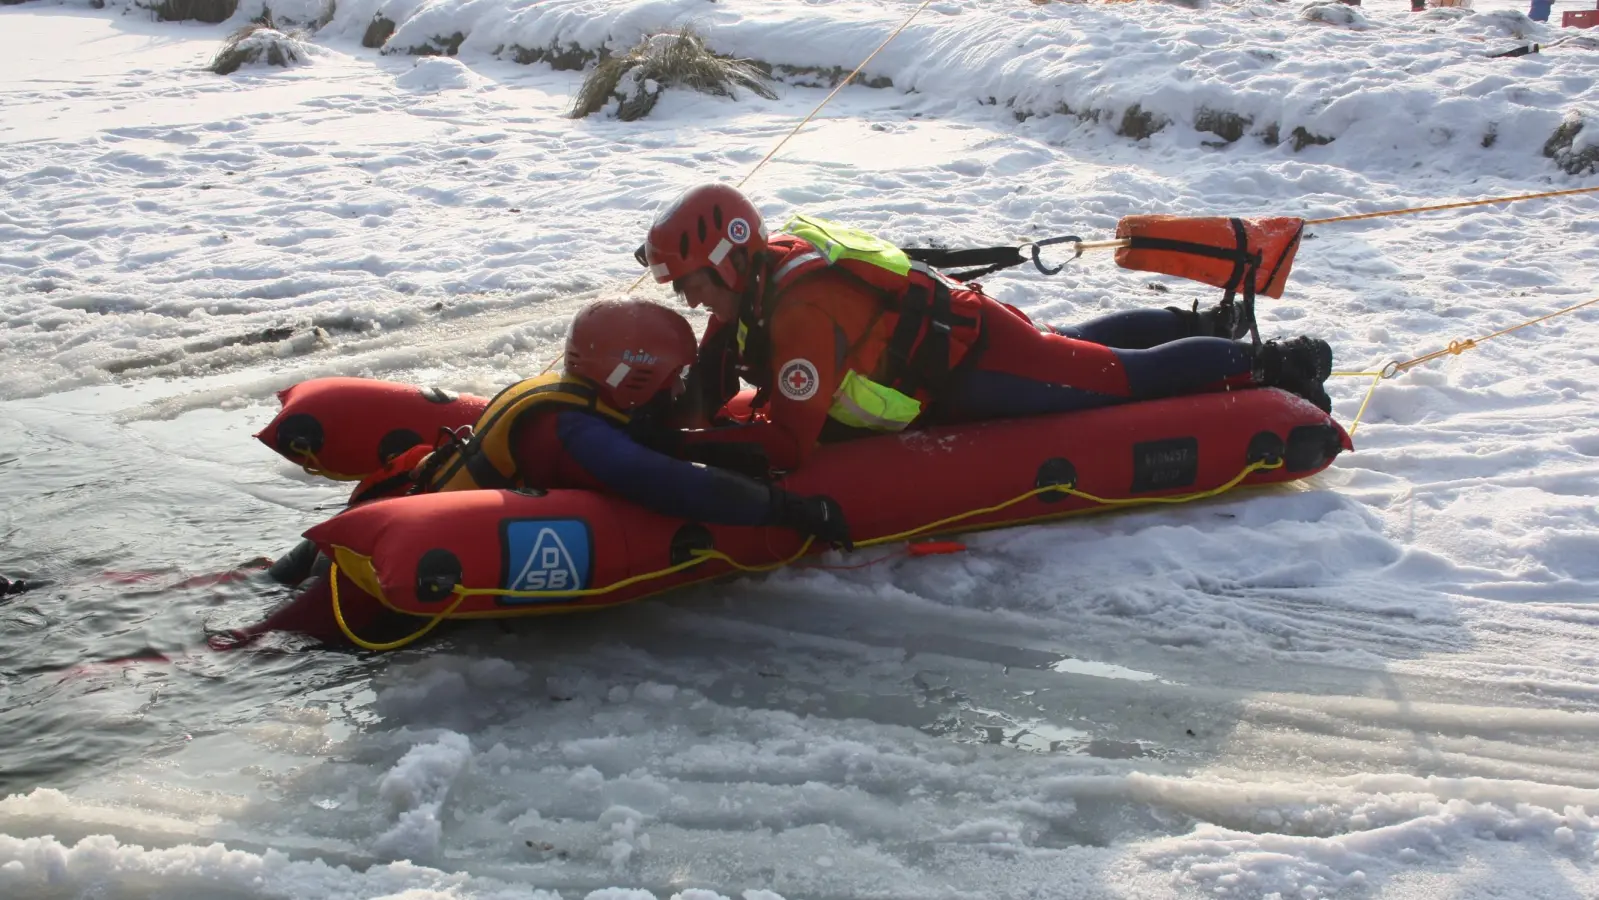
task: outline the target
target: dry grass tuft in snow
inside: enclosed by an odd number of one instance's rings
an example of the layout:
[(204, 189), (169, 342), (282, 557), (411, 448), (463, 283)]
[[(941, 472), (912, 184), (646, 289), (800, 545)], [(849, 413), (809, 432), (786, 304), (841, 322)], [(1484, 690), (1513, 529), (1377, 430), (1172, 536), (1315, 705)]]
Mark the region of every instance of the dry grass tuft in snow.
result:
[(648, 114), (666, 87), (680, 86), (719, 96), (736, 97), (740, 85), (767, 99), (775, 98), (767, 73), (748, 61), (718, 56), (706, 47), (703, 40), (687, 26), (675, 33), (651, 35), (627, 52), (601, 61), (585, 80), (575, 99), (571, 117), (582, 118), (616, 103), (616, 117), (624, 121), (636, 120)]
[(264, 24), (253, 23), (236, 31), (226, 39), (223, 46), (207, 65), (208, 70), (218, 74), (227, 75), (246, 65), (263, 63), (277, 66), (286, 67), (308, 61), (309, 53), (307, 45), (296, 36), (284, 33)]

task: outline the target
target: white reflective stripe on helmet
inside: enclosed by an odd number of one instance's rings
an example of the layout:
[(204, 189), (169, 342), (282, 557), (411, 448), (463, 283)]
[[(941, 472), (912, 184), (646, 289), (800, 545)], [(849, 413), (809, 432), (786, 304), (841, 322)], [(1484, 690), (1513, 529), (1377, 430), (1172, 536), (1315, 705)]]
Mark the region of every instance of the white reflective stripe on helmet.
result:
[(724, 237), (719, 241), (717, 245), (708, 256), (709, 261), (714, 265), (719, 266), (723, 261), (734, 246), (728, 239)]
[(668, 268), (665, 264), (657, 263), (649, 267), (650, 273), (659, 281), (663, 281), (670, 280), (670, 273)]
[(606, 379), (606, 384), (613, 388), (618, 387), (631, 371), (631, 367), (625, 363), (619, 363)]

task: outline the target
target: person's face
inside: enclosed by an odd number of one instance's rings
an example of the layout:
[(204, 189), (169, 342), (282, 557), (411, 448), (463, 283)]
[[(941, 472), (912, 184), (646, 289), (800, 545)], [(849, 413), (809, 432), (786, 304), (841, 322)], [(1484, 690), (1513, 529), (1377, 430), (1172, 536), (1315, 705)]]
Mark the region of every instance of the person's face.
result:
[(723, 285), (712, 269), (707, 268), (698, 270), (673, 282), (673, 289), (692, 310), (704, 306), (714, 318), (723, 323), (728, 323), (737, 319), (740, 302), (739, 294)]

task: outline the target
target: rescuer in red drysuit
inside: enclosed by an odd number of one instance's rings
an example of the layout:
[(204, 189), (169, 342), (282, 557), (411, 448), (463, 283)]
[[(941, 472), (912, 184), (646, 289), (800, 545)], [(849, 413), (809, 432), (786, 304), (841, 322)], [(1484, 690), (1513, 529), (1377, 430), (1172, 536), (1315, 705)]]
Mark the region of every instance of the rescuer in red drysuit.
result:
[(1307, 337), (1255, 345), (1237, 340), (1250, 327), (1230, 304), (1205, 312), (1171, 309), (1121, 312), (1077, 327), (1038, 327), (1018, 310), (906, 258), (902, 251), (861, 232), (798, 216), (785, 234), (769, 234), (752, 202), (726, 184), (693, 187), (657, 215), (639, 254), (658, 283), (669, 283), (691, 308), (706, 307), (712, 316), (679, 411), (678, 424), (703, 427), (738, 389), (740, 378), (760, 388), (768, 403), (766, 420), (688, 433), (689, 444), (757, 442), (777, 471), (799, 468), (818, 442), (911, 427), (1061, 412), (1189, 393), (1258, 386), (1278, 386), (1330, 411), (1322, 383), (1331, 371), (1331, 350), (1325, 342)]

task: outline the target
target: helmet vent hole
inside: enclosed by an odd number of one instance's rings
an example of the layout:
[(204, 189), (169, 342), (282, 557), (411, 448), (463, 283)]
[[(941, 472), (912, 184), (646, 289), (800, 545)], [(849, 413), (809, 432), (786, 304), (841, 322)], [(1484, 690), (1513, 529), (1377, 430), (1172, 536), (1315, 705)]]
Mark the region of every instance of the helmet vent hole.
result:
[(708, 235), (707, 226), (704, 217), (699, 217), (697, 221), (698, 231), (698, 240), (703, 244), (706, 240)]
[(719, 205), (713, 206), (713, 225), (715, 230), (719, 233), (723, 230), (723, 215)]
[(680, 237), (680, 256), (685, 259), (689, 256), (690, 250), (690, 245), (688, 233), (684, 232)]

